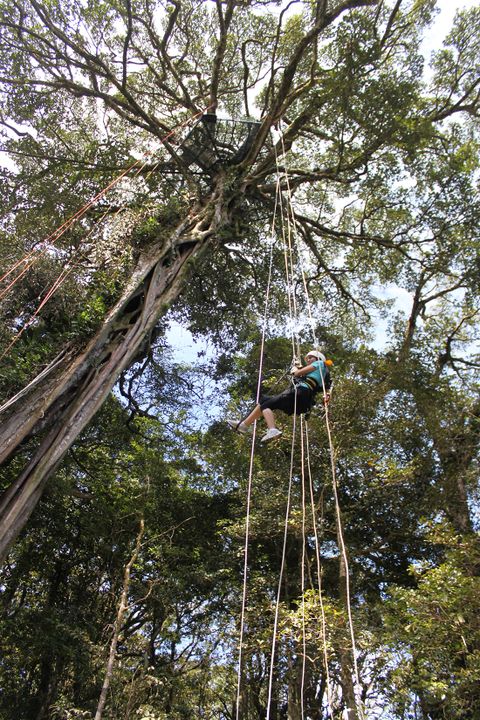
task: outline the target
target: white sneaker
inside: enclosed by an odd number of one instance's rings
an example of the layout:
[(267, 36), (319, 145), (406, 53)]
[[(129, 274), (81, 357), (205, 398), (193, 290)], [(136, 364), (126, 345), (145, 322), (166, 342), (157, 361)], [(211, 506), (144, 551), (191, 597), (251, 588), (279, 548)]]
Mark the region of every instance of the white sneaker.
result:
[(242, 434), (250, 434), (251, 432), (251, 428), (243, 423), (245, 422), (234, 420), (227, 420), (227, 423), (233, 430), (238, 432)]
[(272, 428), (267, 431), (267, 432), (261, 439), (260, 443), (266, 443), (272, 440), (281, 436), (283, 432), (276, 428)]

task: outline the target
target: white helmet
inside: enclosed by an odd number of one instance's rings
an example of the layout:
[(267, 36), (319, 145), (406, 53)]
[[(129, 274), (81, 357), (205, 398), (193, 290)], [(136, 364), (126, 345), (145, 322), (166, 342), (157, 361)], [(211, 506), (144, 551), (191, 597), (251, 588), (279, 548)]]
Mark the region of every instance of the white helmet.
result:
[(307, 357), (311, 356), (317, 358), (317, 360), (321, 360), (324, 362), (326, 361), (326, 357), (320, 352), (315, 350), (311, 350), (306, 354), (306, 358)]

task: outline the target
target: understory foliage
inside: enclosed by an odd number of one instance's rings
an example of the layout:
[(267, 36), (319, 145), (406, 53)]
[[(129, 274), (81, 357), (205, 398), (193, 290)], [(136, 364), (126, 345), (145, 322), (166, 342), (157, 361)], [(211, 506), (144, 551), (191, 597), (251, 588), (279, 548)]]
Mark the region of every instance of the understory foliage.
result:
[[(280, 3), (266, 0), (89, 2), (0, 1), (0, 70), (3, 204), (0, 231), (0, 411), (3, 435), (16, 426), (0, 477), (0, 489), (10, 498), (28, 469), (41, 467), (51, 430), (69, 423), (68, 409), (97, 378), (131, 331), (137, 342), (129, 367), (112, 367), (108, 397), (90, 396), (100, 409), (77, 430), (42, 477), (41, 500), (11, 526), (0, 497), (0, 524), (13, 536), (0, 575), (0, 720), (364, 720), (478, 720), (480, 703), (479, 388), (479, 77), (480, 9), (459, 12), (443, 45), (429, 58), (423, 42), (435, 17), (434, 0)], [(293, 352), (304, 354), (315, 343), (332, 359), (333, 392), (327, 413), (320, 397), (309, 418), (276, 416), (283, 438), (250, 451), (250, 438), (230, 431), (224, 419), (246, 415), (254, 404), (260, 371), (263, 394), (287, 387)], [(184, 151), (203, 112), (218, 116), (231, 140), (201, 147), (195, 161)], [(168, 292), (153, 329), (141, 329), (157, 268)], [(57, 362), (68, 379), (68, 394), (56, 396), (42, 384)], [(178, 259), (195, 244), (200, 248), (175, 286)], [(21, 435), (17, 420), (36, 411), (39, 419)], [(258, 121), (247, 143), (248, 124), (232, 125), (238, 118)], [(101, 348), (89, 364), (88, 349)]]

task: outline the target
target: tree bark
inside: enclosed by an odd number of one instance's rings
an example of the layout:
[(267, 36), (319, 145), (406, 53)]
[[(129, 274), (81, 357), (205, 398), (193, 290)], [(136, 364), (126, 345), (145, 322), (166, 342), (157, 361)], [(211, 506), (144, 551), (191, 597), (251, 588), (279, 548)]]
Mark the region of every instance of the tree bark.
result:
[(22, 393), (4, 406), (5, 419), (0, 430), (0, 463), (9, 458), (26, 439), (41, 432), (47, 431), (41, 443), (28, 464), (15, 482), (8, 488), (0, 500), (0, 564), (4, 561), (9, 549), (25, 525), (42, 493), (47, 480), (80, 433), (102, 405), (120, 375), (137, 357), (161, 315), (184, 288), (192, 260), (198, 258), (206, 249), (219, 227), (228, 222), (228, 204), (223, 196), (223, 185), (219, 184), (208, 203), (185, 219), (170, 237), (163, 240), (140, 257), (131, 280), (121, 298), (107, 316), (100, 329), (84, 349), (76, 354), (71, 347), (67, 353), (53, 362), (51, 373), (42, 371), (42, 381), (30, 383), (30, 392)]

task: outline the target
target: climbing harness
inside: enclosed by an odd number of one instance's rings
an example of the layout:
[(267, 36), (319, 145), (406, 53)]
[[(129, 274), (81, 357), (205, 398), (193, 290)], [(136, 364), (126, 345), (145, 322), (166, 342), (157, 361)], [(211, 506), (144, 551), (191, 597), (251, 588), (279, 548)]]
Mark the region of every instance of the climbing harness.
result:
[(315, 394), (321, 390), (321, 386), (320, 385), (315, 378), (307, 376), (302, 377), (293, 378), (293, 382), (297, 387), (302, 385), (307, 385), (313, 392)]

